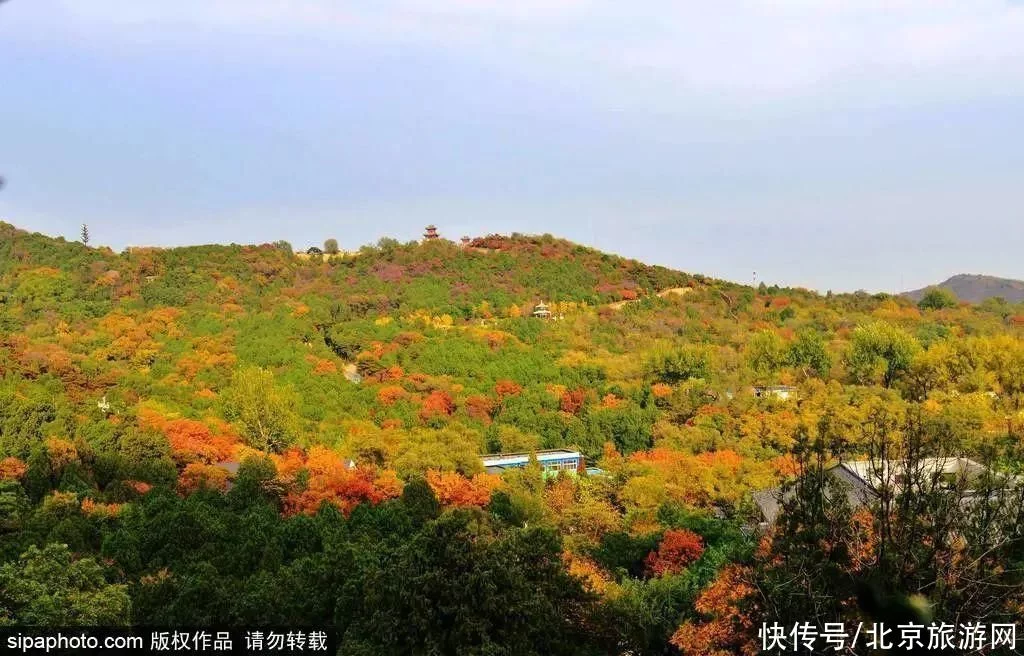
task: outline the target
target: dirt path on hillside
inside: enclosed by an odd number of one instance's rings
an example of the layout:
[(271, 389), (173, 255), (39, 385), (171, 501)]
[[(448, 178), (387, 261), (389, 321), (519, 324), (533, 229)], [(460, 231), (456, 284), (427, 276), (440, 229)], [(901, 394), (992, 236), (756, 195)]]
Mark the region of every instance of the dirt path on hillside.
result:
[[(677, 287), (675, 288), (670, 288), (657, 292), (656, 296), (660, 298), (665, 298), (669, 296), (684, 296), (692, 292), (694, 288), (686, 287)], [(632, 300), (626, 300), (609, 303), (604, 306), (614, 310), (620, 310), (632, 303), (637, 303), (642, 299), (636, 299)]]

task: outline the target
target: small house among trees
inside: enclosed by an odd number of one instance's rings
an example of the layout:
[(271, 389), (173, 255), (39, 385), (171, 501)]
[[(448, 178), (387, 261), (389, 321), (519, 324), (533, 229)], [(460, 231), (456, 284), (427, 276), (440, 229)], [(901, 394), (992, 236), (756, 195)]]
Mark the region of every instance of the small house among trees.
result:
[(773, 385), (769, 386), (757, 386), (753, 388), (754, 394), (757, 398), (774, 398), (782, 400), (787, 400), (796, 396), (799, 390), (796, 387), (784, 385)]
[(547, 305), (542, 302), (536, 305), (532, 313), (532, 317), (542, 318), (546, 319), (551, 317), (551, 313)]
[[(582, 455), (579, 451), (568, 449), (550, 449), (537, 451), (533, 454), (544, 471), (544, 475), (554, 475), (561, 471), (576, 473), (585, 468), (585, 463)], [(507, 453), (482, 456), (483, 465), (488, 473), (499, 474), (509, 469), (525, 468), (530, 461), (531, 453), (523, 453)]]
[[(877, 501), (886, 487), (891, 493), (899, 493), (910, 487), (919, 492), (949, 490), (959, 485), (962, 505), (976, 494), (972, 485), (989, 472), (989, 468), (966, 457), (946, 457), (941, 458), (922, 458), (909, 464), (900, 460), (865, 460), (841, 462), (826, 469), (825, 473), (835, 483), (834, 490), (845, 496), (847, 505), (852, 509), (864, 507)], [(754, 492), (753, 499), (763, 519), (762, 527), (774, 524), (787, 500), (791, 499), (795, 492), (781, 488)]]
[(425, 231), (423, 235), (424, 240), (428, 241), (435, 240), (441, 238), (437, 231), (437, 227), (431, 223), (430, 225), (426, 226)]

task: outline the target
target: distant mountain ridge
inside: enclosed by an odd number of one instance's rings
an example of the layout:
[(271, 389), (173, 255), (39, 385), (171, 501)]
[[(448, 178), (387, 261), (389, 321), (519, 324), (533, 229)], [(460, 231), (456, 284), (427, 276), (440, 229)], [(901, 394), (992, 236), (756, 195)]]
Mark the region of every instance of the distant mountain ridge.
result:
[(975, 303), (981, 302), (989, 298), (1000, 297), (1011, 303), (1016, 303), (1024, 301), (1024, 281), (977, 274), (958, 274), (937, 285), (907, 292), (902, 295), (917, 301), (932, 287), (939, 287), (950, 291), (956, 295), (960, 300)]

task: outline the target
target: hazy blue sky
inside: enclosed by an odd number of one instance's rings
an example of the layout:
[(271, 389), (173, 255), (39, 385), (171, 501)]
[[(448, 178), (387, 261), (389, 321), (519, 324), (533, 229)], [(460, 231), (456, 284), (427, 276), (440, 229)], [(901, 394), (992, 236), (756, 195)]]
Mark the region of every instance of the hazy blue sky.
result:
[(0, 172), (8, 181), (0, 196), (0, 218), (27, 228), (74, 238), (85, 221), (96, 242), (110, 245), (288, 241), (302, 248), (334, 235), (347, 248), (388, 236), (413, 240), (430, 221), (452, 238), (496, 232), (547, 232), (654, 263), (742, 281), (758, 279), (813, 288), (891, 290), (921, 286), (962, 271), (1024, 277), (1024, 3), (997, 0), (395, 0), (12, 0), (0, 4)]

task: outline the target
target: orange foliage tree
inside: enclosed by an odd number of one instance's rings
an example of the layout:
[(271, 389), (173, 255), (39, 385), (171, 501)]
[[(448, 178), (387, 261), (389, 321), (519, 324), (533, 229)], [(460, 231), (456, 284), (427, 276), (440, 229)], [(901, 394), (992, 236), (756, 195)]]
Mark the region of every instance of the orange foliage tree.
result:
[(337, 366), (333, 361), (325, 359), (317, 359), (313, 371), (314, 374), (321, 375), (329, 375), (337, 372)]
[(171, 455), (178, 463), (201, 463), (210, 464), (231, 459), (238, 438), (224, 434), (216, 434), (203, 422), (187, 419), (176, 419), (165, 422), (162, 428), (171, 447)]
[(441, 504), (447, 506), (484, 506), (489, 503), (494, 490), (501, 486), (502, 482), (500, 476), (493, 474), (476, 474), (471, 479), (467, 478), (456, 472), (442, 472), (434, 470), (429, 470), (426, 475), (426, 479)]
[(623, 406), (624, 400), (619, 398), (614, 394), (610, 393), (605, 395), (602, 399), (601, 404), (603, 408), (617, 408)]
[(563, 552), (563, 559), (569, 574), (581, 580), (584, 587), (589, 591), (596, 594), (603, 594), (608, 590), (610, 583), (610, 576), (604, 571), (591, 559), (568, 552)]
[(523, 387), (511, 380), (499, 380), (495, 386), (495, 392), (499, 399), (503, 399), (510, 396), (516, 396), (521, 393)]
[(77, 449), (73, 443), (67, 440), (56, 438), (48, 438), (45, 442), (46, 450), (52, 467), (56, 470), (58, 470), (71, 463), (79, 460)]
[(116, 517), (120, 512), (124, 505), (113, 503), (109, 504), (97, 502), (90, 498), (86, 498), (82, 500), (81, 507), (83, 514), (96, 518), (104, 519)]
[[(376, 504), (401, 494), (402, 484), (392, 470), (378, 470), (372, 467), (349, 467), (338, 454), (323, 447), (313, 447), (306, 455), (294, 449), (274, 458), (279, 476), (292, 487), (285, 499), (285, 511), (289, 514), (301, 513), (313, 514), (326, 502), (339, 508), (343, 513), (348, 514), (359, 504), (365, 502)], [(304, 487), (297, 484), (297, 474), (304, 470), (309, 477)]]
[(695, 603), (695, 609), (706, 618), (702, 621), (686, 621), (671, 638), (671, 643), (684, 654), (695, 656), (723, 656), (736, 653), (753, 656), (758, 653), (757, 645), (752, 636), (754, 623), (747, 608), (756, 590), (749, 582), (749, 570), (734, 564), (723, 568), (713, 582), (699, 596)]
[(23, 477), (27, 470), (27, 465), (16, 457), (7, 457), (0, 461), (0, 480), (7, 480), (11, 479), (18, 480)]
[(389, 385), (380, 388), (377, 393), (378, 402), (382, 405), (387, 406), (393, 405), (397, 401), (407, 396), (407, 392), (402, 387), (395, 385)]
[(673, 394), (673, 389), (671, 386), (664, 383), (656, 383), (651, 386), (651, 391), (654, 397), (660, 399), (669, 397)]

